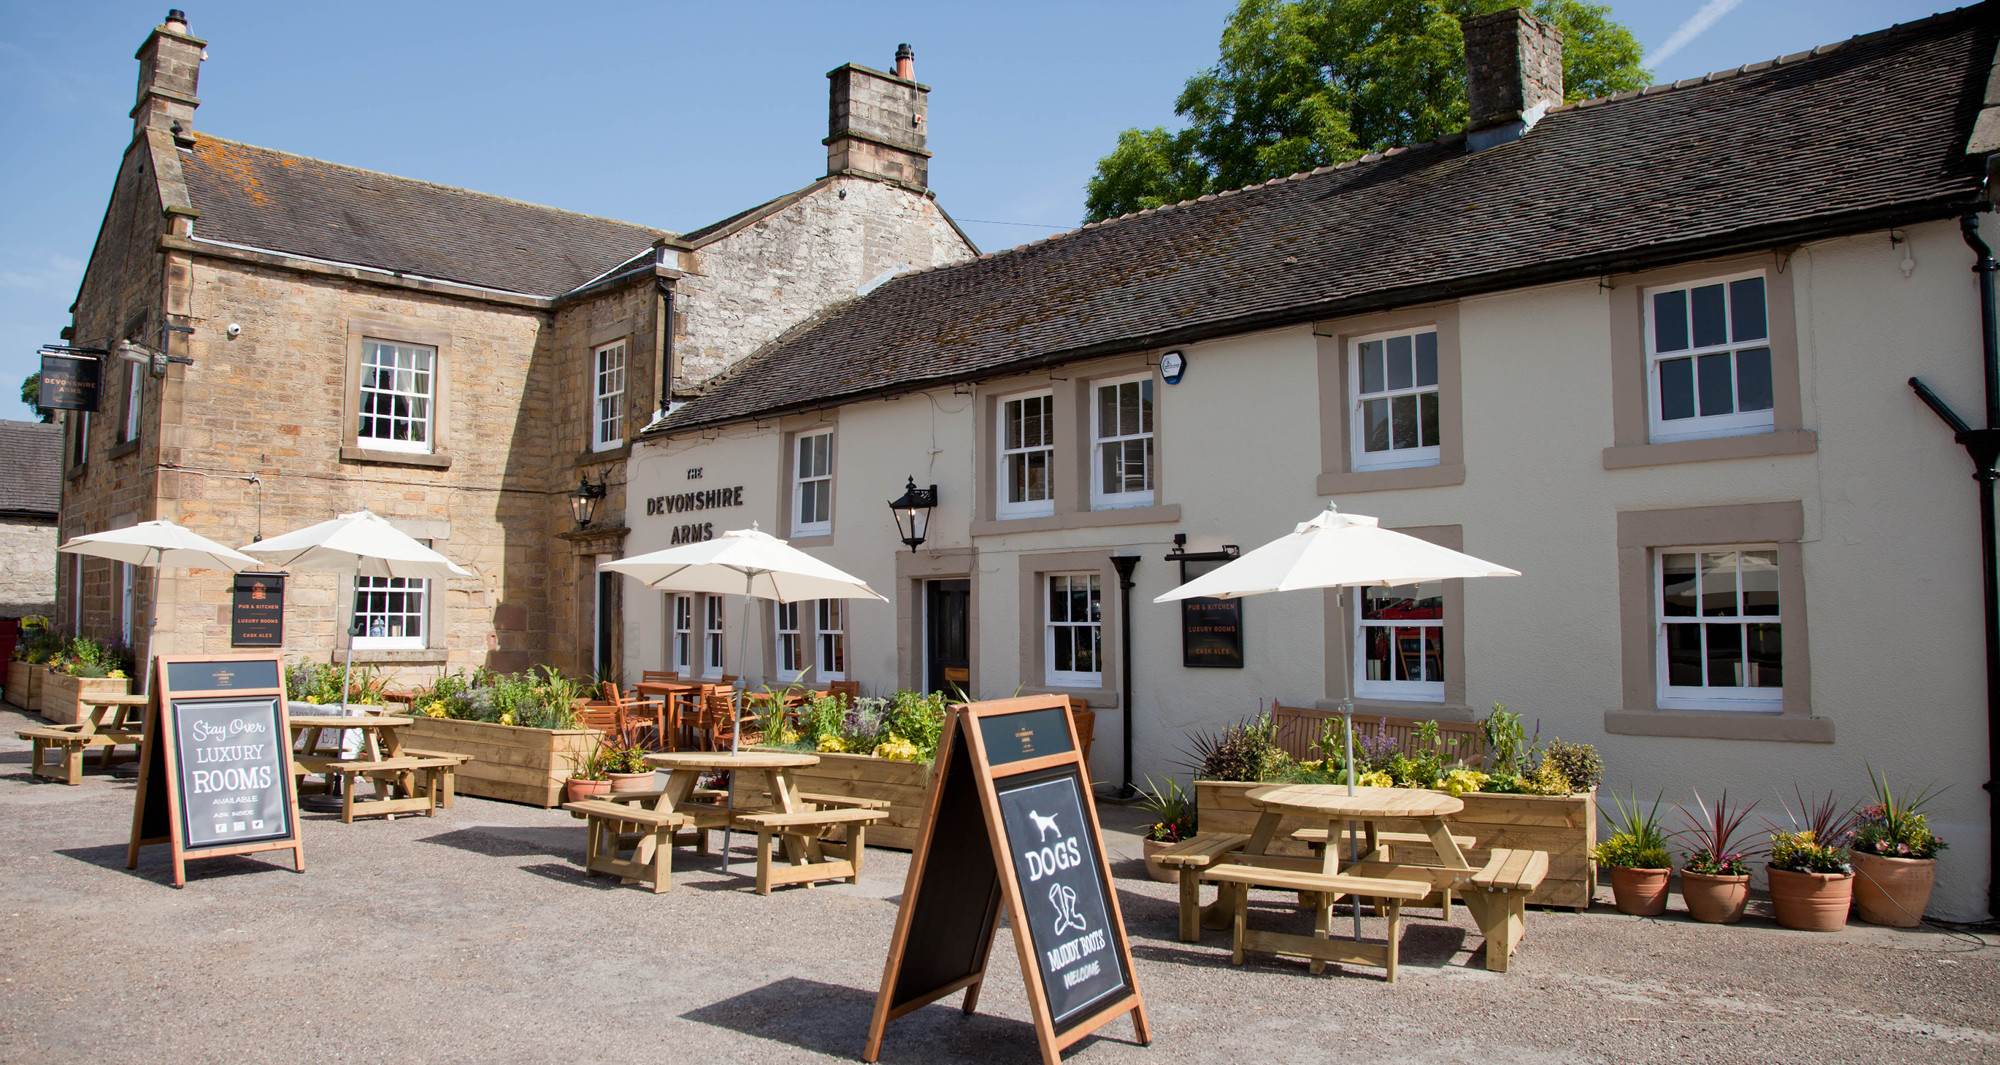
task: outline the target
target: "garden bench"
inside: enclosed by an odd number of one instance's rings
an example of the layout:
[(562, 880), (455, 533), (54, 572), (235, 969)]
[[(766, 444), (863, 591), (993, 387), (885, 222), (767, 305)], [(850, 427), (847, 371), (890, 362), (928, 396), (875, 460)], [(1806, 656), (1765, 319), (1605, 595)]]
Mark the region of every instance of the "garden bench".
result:
[[(810, 800), (800, 795), (799, 799), (822, 807), (818, 809), (740, 813), (734, 819), (737, 825), (758, 832), (757, 893), (767, 896), (774, 886), (837, 879), (858, 884), (864, 854), (866, 825), (887, 819), (884, 810), (850, 805), (856, 802), (876, 802), (880, 800), (854, 800), (826, 797)], [(775, 867), (773, 861), (773, 841), (789, 837), (797, 846), (788, 848), (794, 855), (791, 867)], [(824, 833), (838, 829), (843, 833), (838, 840), (822, 838)]]
[(1489, 971), (1507, 972), (1511, 956), (1525, 932), (1525, 905), (1528, 898), (1540, 885), (1549, 870), (1549, 855), (1544, 851), (1520, 849), (1493, 849), (1483, 867), (1467, 878), (1472, 890), (1464, 893), (1464, 901), (1480, 926), (1486, 945), (1486, 966)]
[[(145, 696), (110, 695), (101, 697), (86, 696), (79, 698), (80, 720), (74, 723), (38, 727), (16, 731), (17, 738), (31, 742), (31, 774), (71, 785), (80, 785), (85, 750), (92, 748), (104, 749), (98, 768), (109, 769), (118, 759), (117, 746), (130, 744), (134, 751), (125, 759), (136, 760), (143, 735), (142, 727), (128, 720), (134, 712), (142, 709)], [(50, 752), (59, 753), (58, 761), (48, 762), (45, 756)]]
[[(30, 741), (32, 745), (30, 769), (33, 776), (71, 785), (81, 785), (84, 751), (92, 747), (105, 747), (108, 751), (112, 745), (110, 737), (82, 733), (57, 727), (40, 727), (16, 731), (17, 739)], [(53, 763), (46, 758), (53, 751), (58, 757)]]
[(418, 792), (426, 794), (437, 791), (437, 806), (446, 809), (453, 809), (455, 798), (455, 776), (457, 769), (467, 762), (472, 760), (472, 756), (457, 753), (417, 749), (405, 747), (402, 754), (429, 760), (436, 760), (442, 763), (428, 768), (419, 776), (417, 784)]
[[(700, 855), (708, 855), (707, 829), (726, 827), (729, 822), (728, 811), (721, 807), (720, 800), (725, 793), (714, 789), (696, 789), (692, 795), (712, 800), (713, 810), (703, 809), (708, 803), (683, 804), (679, 811), (683, 821), (671, 838), (676, 846), (693, 846)], [(614, 792), (590, 801), (620, 804), (628, 808), (645, 809), (655, 804), (667, 793), (662, 789), (640, 791)], [(571, 810), (574, 817), (583, 818), (585, 814)], [(565, 804), (566, 809), (578, 804)]]
[[(619, 876), (622, 883), (649, 883), (657, 894), (671, 888), (671, 858), (676, 832), (688, 824), (687, 816), (673, 811), (658, 811), (621, 802), (598, 799), (563, 804), (565, 809), (587, 821), (586, 876), (602, 874)], [(620, 857), (621, 851), (630, 848), (631, 857)]]
[[(1200, 879), (1218, 883), (1224, 892), (1235, 892), (1232, 963), (1241, 966), (1247, 949), (1309, 958), (1311, 973), (1321, 973), (1327, 961), (1385, 967), (1389, 983), (1397, 979), (1401, 903), (1406, 900), (1421, 900), (1433, 892), (1431, 884), (1425, 882), (1232, 864), (1212, 866), (1200, 873)], [(1297, 892), (1311, 896), (1315, 930), (1312, 936), (1254, 930), (1247, 928), (1248, 890), (1254, 887)], [(1387, 917), (1387, 940), (1383, 945), (1329, 937), (1331, 903), (1345, 895), (1376, 899)]]
[[(1358, 850), (1364, 861), (1389, 862), (1395, 846), (1417, 846), (1435, 849), (1435, 843), (1428, 834), (1419, 832), (1385, 831), (1374, 830), (1371, 826), (1358, 833), (1351, 828), (1337, 833), (1342, 842), (1343, 855)], [(1329, 834), (1325, 828), (1304, 828), (1293, 831), (1290, 838), (1317, 850), (1325, 845)], [(1436, 905), (1440, 908), (1442, 919), (1449, 920), (1453, 889), (1449, 887), (1440, 887), (1431, 898), (1424, 900), (1422, 905)], [(1461, 848), (1469, 848), (1475, 845), (1475, 837), (1453, 833), (1450, 838)], [(1351, 835), (1359, 835), (1358, 848), (1348, 849)]]
[(1198, 872), (1218, 862), (1225, 855), (1238, 850), (1249, 842), (1249, 835), (1230, 833), (1201, 833), (1157, 853), (1154, 857), (1161, 865), (1180, 869), (1180, 906), (1179, 939), (1184, 942), (1198, 942), (1200, 938), (1201, 916), (1198, 875), (1190, 875), (1190, 870)]

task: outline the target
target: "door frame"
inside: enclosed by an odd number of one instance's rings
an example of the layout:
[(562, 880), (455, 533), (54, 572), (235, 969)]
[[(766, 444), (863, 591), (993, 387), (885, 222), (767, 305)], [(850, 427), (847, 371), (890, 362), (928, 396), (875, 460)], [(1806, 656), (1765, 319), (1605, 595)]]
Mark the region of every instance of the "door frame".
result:
[(896, 558), (897, 664), (896, 685), (912, 691), (923, 691), (928, 679), (928, 644), (926, 636), (927, 592), (926, 580), (955, 579), (970, 581), (967, 630), (970, 682), (967, 692), (977, 698), (981, 657), (980, 583), (977, 551), (973, 548), (942, 548), (934, 550), (927, 546), (920, 552), (900, 552)]

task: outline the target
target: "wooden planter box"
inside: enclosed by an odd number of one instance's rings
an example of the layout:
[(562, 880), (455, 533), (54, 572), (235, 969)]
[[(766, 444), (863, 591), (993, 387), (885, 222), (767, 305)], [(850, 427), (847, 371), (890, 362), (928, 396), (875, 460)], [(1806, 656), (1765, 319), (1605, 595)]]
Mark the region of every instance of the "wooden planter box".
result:
[(44, 718), (56, 724), (76, 723), (81, 717), (79, 698), (85, 695), (121, 695), (130, 693), (130, 680), (125, 678), (88, 678), (74, 677), (43, 668), (39, 671), (45, 676), (41, 685), (39, 711)]
[(9, 661), (5, 685), (5, 700), (24, 711), (39, 712), (44, 679), (48, 672), (46, 664)]
[[(1548, 875), (1527, 903), (1585, 909), (1590, 905), (1597, 870), (1590, 854), (1596, 842), (1597, 815), (1594, 790), (1574, 796), (1551, 796), (1475, 793), (1463, 794), (1464, 810), (1448, 819), (1457, 834), (1471, 834), (1476, 841), (1466, 857), (1476, 865), (1483, 862), (1494, 847), (1545, 850), (1551, 855)], [(1201, 831), (1250, 832), (1261, 815), (1243, 794), (1264, 784), (1220, 781), (1196, 781)], [(1305, 856), (1309, 849), (1287, 838), (1295, 829), (1310, 827), (1323, 828), (1323, 823), (1289, 815), (1283, 819), (1274, 851)], [(1418, 831), (1414, 821), (1382, 821), (1384, 830)], [(1402, 847), (1416, 861), (1435, 859), (1429, 848)]]
[(524, 803), (551, 809), (562, 802), (563, 784), (571, 770), (573, 754), (588, 751), (594, 730), (551, 730), (419, 716), (402, 733), (406, 747), (464, 755), (473, 759), (457, 770), (456, 790), (459, 794)]
[[(931, 764), (892, 761), (868, 755), (822, 753), (818, 765), (794, 771), (793, 777), (800, 791), (890, 801), (887, 820), (868, 827), (866, 837), (868, 845), (907, 850), (914, 847), (928, 787)], [(754, 796), (747, 797), (746, 802), (769, 801), (769, 794), (761, 790)]]

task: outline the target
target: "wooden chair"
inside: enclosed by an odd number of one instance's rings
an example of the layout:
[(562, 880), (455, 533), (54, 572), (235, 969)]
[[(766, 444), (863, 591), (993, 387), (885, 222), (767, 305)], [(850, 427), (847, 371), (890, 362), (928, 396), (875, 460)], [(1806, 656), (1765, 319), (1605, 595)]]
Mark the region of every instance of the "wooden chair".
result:
[(677, 672), (663, 671), (642, 671), (642, 683), (676, 683), (683, 680)]
[(626, 734), (627, 723), (624, 712), (624, 706), (616, 700), (587, 700), (579, 707), (580, 727), (601, 731), (607, 740), (623, 741)]
[(715, 751), (726, 749), (734, 738), (736, 726), (733, 686), (713, 685), (703, 687), (698, 708), (694, 716), (694, 727), (701, 750)]
[(861, 695), (859, 681), (835, 681), (828, 684), (828, 690), (832, 695), (841, 699), (844, 706), (851, 708)]
[[(642, 744), (651, 749), (667, 749), (665, 704), (656, 705), (635, 695), (626, 695), (616, 683), (607, 681), (600, 684), (602, 700), (617, 705), (622, 723), (619, 732), (620, 742), (626, 745)], [(649, 716), (654, 720), (649, 724), (646, 720)]]

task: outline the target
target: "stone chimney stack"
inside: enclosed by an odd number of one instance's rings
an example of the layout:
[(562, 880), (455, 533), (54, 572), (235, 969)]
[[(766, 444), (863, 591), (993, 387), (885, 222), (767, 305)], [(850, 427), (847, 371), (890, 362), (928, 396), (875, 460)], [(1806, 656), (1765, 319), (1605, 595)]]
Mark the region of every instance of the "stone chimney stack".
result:
[(914, 55), (908, 44), (900, 44), (895, 59), (895, 75), (850, 63), (831, 71), (829, 136), (823, 142), (828, 148), (828, 175), (855, 174), (889, 180), (920, 189), (926, 188), (929, 153), (925, 148), (928, 87), (914, 81)]
[(1564, 99), (1563, 38), (1561, 31), (1517, 8), (1461, 19), (1466, 59), (1467, 93), (1470, 115), (1467, 131), (1467, 151), (1477, 151), (1520, 138), (1550, 107), (1559, 106)]
[(136, 104), (131, 113), (135, 138), (150, 129), (171, 131), (178, 127), (177, 139), (187, 140), (192, 131), (192, 116), (200, 101), (196, 96), (200, 66), (205, 56), (205, 41), (189, 35), (186, 13), (174, 8), (153, 31), (134, 56), (140, 63)]

